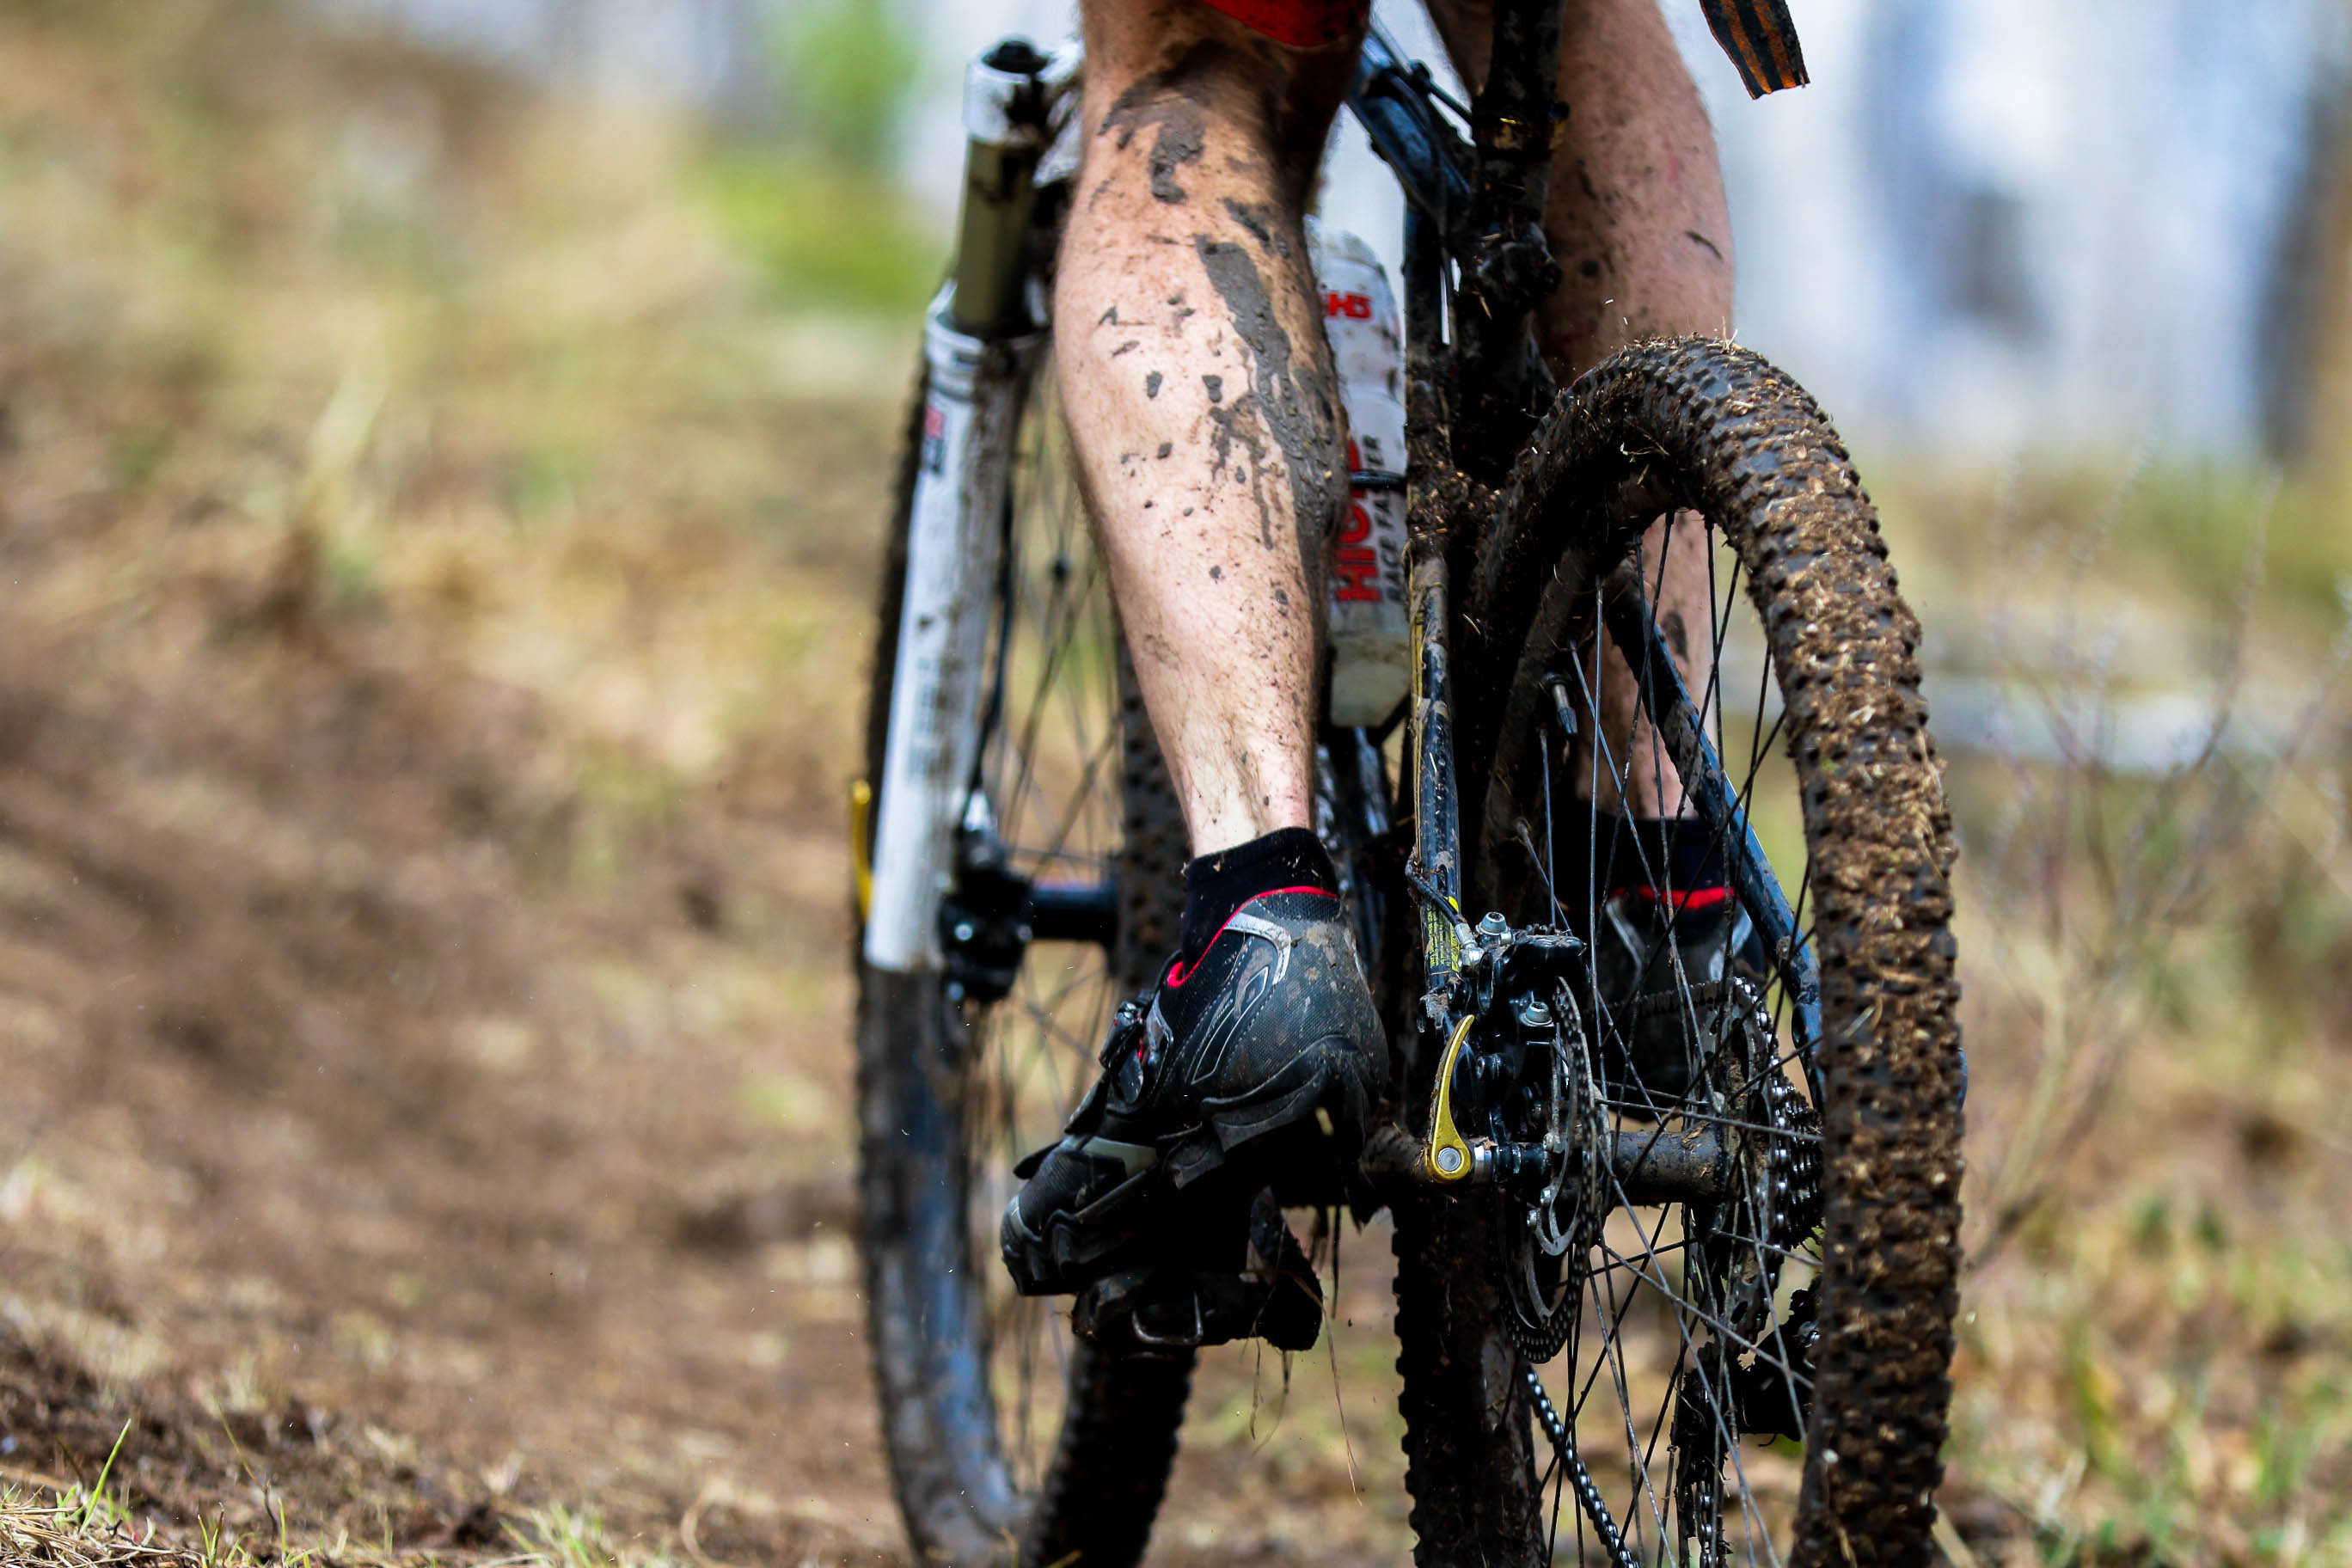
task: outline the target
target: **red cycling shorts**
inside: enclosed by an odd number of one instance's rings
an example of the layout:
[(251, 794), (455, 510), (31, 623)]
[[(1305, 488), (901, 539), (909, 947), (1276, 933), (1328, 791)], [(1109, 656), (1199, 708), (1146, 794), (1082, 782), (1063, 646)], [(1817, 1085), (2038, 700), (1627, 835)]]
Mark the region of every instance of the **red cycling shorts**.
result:
[[(1751, 97), (1803, 85), (1810, 80), (1786, 0), (1700, 0), (1701, 7), (1717, 39), (1730, 57)], [(1369, 17), (1370, 0), (1201, 0), (1205, 5), (1279, 42), (1302, 48), (1326, 47), (1360, 35)]]
[(1205, 4), (1279, 43), (1304, 48), (1326, 47), (1360, 36), (1369, 16), (1372, 0), (1202, 0)]

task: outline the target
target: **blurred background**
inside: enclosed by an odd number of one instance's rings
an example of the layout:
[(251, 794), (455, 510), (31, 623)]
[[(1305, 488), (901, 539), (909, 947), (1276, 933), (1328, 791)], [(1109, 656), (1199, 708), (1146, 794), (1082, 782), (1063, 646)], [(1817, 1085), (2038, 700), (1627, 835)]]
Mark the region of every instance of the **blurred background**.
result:
[[(844, 788), (853, 772), (877, 552), (921, 307), (939, 278), (959, 179), (961, 61), (1007, 31), (1061, 37), (1068, 5), (1013, 0), (0, 0), (0, 1557), (131, 1562), (116, 1524), (202, 1562), (206, 1527), (254, 1560), (805, 1563), (903, 1557), (873, 1427), (851, 1242)], [(1739, 335), (1811, 386), (1851, 437), (1927, 636), (1928, 694), (1961, 832), (1971, 1187), (1945, 1553), (1969, 1563), (2352, 1563), (2352, 863), (2345, 784), (2352, 758), (2352, 14), (2340, 0), (1798, 0), (1814, 86), (1750, 104), (1687, 0), (1666, 0), (1724, 147), (1740, 276)], [(1350, 1245), (1330, 1347), (1291, 1364), (1234, 1350), (1206, 1373), (1156, 1560), (1398, 1561), (1407, 1551), (1379, 1237)], [(1320, 202), (1393, 259), (1396, 196), (1346, 131)], [(1408, 49), (1438, 58), (1415, 8), (1379, 5)]]

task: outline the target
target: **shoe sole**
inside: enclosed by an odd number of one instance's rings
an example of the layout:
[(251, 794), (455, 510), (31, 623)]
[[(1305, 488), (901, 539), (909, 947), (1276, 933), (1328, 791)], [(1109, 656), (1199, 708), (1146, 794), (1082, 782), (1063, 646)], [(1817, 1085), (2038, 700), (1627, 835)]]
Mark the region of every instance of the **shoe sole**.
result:
[[(1073, 1294), (1164, 1247), (1173, 1200), (1221, 1173), (1208, 1186), (1227, 1196), (1238, 1191), (1245, 1217), (1247, 1197), (1269, 1185), (1286, 1201), (1321, 1202), (1339, 1195), (1353, 1170), (1372, 1108), (1371, 1072), (1360, 1051), (1336, 1035), (1307, 1047), (1269, 1079), (1245, 1094), (1204, 1102), (1202, 1122), (1168, 1145), (1160, 1162), (1121, 1183), (1084, 1208), (1048, 1215), (1041, 1235), (1022, 1222), (1016, 1198), (1005, 1210), (1000, 1234), (1003, 1259), (1021, 1295)], [(1318, 1164), (1327, 1170), (1303, 1173), (1297, 1167)], [(1317, 1112), (1329, 1121), (1326, 1133)]]

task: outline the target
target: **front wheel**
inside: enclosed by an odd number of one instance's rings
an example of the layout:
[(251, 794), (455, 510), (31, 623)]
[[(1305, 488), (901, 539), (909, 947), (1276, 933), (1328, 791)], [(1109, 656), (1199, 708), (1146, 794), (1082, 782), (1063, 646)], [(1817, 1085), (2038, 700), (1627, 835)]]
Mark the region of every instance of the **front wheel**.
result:
[[(1678, 339), (1633, 346), (1596, 369), (1560, 399), (1456, 562), (1457, 726), (1469, 906), (1583, 936), (1582, 967), (1554, 1000), (1578, 1044), (1551, 1105), (1578, 1104), (1580, 1144), (1634, 1151), (1547, 1192), (1545, 1213), (1486, 1194), (1399, 1206), (1400, 1312), (1409, 1471), (1421, 1562), (1916, 1564), (1927, 1561), (1946, 1421), (1957, 1280), (1961, 1076), (1951, 934), (1950, 826), (1918, 686), (1917, 623), (1899, 596), (1872, 508), (1833, 430), (1804, 392), (1756, 355), (1717, 342)], [(1743, 851), (1764, 878), (1676, 884), (1697, 861), (1615, 816), (1672, 816), (1709, 794), (1731, 805), (1705, 834), (1717, 860)], [(1720, 1177), (1704, 1191), (1667, 1178), (1669, 1154), (1706, 1147)]]
[[(874, 1363), (892, 1479), (917, 1561), (928, 1563), (1130, 1563), (1140, 1557), (1171, 1466), (1192, 1368), (1191, 1353), (1110, 1360), (1071, 1336), (1058, 1302), (1017, 1297), (996, 1255), (995, 1235), (1018, 1158), (1055, 1137), (1061, 1117), (1096, 1068), (1093, 1054), (1114, 1004), (1152, 980), (1181, 914), (1181, 819), (1121, 655), (1118, 630), (1069, 468), (1050, 369), (1036, 369), (1009, 429), (1008, 478), (972, 795), (961, 812), (954, 884), (942, 898), (944, 964), (897, 973), (856, 965), (861, 1232)], [(867, 778), (881, 778), (907, 561), (909, 501), (925, 435), (920, 395), (904, 458), (882, 597), (868, 729)]]

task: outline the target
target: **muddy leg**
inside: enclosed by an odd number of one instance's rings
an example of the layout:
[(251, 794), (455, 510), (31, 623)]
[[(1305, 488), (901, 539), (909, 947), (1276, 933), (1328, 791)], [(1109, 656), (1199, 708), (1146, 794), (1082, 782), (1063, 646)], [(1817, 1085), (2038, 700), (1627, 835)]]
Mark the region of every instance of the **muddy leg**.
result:
[(1302, 205), (1353, 58), (1354, 44), (1311, 52), (1277, 46), (1202, 5), (1087, 3), (1085, 158), (1055, 283), (1056, 354), (1070, 431), (1147, 706), (1169, 763), (1198, 855), (1311, 821), (1324, 542), (1345, 505), (1341, 416), (1301, 228)]
[[(1572, 112), (1554, 161), (1545, 228), (1564, 281), (1539, 311), (1538, 328), (1550, 365), (1563, 384), (1627, 342), (1658, 335), (1729, 334), (1734, 284), (1729, 225), (1713, 135), (1703, 105), (1654, 0), (1567, 0), (1559, 92)], [(1685, 812), (1679, 782), (1648, 723), (1639, 718), (1630, 670), (1612, 648), (1604, 657), (1599, 727), (1618, 766), (1601, 767), (1591, 788), (1598, 805), (1638, 816), (1674, 816)], [(1706, 648), (1709, 605), (1706, 534), (1689, 514), (1671, 532), (1662, 521), (1642, 543), (1645, 582), (1676, 655)], [(1484, 77), (1492, 33), (1492, 5), (1476, 0), (1430, 0), (1432, 15), (1457, 68), (1474, 88)]]

